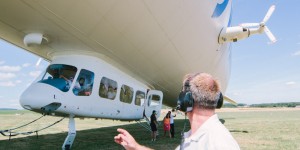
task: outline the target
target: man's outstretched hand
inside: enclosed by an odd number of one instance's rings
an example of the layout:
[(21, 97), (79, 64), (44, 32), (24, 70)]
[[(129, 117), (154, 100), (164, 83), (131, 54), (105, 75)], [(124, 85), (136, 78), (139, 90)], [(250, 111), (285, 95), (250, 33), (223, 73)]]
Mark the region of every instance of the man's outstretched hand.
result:
[(119, 128), (116, 130), (120, 133), (118, 135), (114, 137), (114, 141), (119, 144), (123, 146), (126, 150), (150, 150), (150, 148), (145, 147), (138, 144), (135, 140), (126, 130)]

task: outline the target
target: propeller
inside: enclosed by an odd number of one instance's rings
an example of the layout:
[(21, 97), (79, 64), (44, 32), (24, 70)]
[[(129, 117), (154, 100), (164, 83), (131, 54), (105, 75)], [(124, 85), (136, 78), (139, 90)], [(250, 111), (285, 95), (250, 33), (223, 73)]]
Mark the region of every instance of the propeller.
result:
[(277, 41), (275, 37), (268, 28), (269, 27), (265, 26), (266, 22), (269, 20), (275, 9), (275, 5), (272, 5), (269, 9), (267, 13), (262, 21), (263, 22), (257, 23), (245, 23), (238, 25), (244, 28), (257, 27), (259, 27), (258, 31), (259, 30), (264, 31), (272, 43), (275, 43)]

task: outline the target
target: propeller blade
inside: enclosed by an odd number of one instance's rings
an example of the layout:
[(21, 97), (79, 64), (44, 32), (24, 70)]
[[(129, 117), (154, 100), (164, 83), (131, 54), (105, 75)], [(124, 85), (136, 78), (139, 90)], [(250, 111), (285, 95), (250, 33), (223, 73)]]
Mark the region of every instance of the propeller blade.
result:
[(255, 27), (261, 25), (258, 23), (243, 23), (238, 26), (240, 26), (246, 28), (251, 27)]
[(269, 27), (265, 26), (264, 29), (265, 32), (268, 37), (272, 43), (275, 43), (277, 41), (275, 37), (268, 28)]
[(262, 22), (265, 23), (268, 21), (275, 9), (275, 5), (272, 5), (269, 9), (267, 13)]

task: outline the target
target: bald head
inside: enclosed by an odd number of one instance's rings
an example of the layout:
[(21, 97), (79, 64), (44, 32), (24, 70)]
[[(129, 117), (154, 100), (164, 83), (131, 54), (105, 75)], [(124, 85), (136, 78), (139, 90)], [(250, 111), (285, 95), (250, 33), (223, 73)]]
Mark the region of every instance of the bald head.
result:
[(195, 102), (194, 106), (207, 109), (213, 109), (216, 107), (220, 94), (220, 88), (218, 83), (210, 74), (204, 73), (198, 73), (196, 74), (187, 76), (186, 81), (188, 80), (189, 82), (190, 91), (191, 91)]
[(196, 88), (199, 90), (200, 90), (213, 93), (219, 91), (219, 86), (217, 82), (210, 74), (205, 73), (202, 73), (195, 75), (190, 82), (191, 86), (191, 87)]

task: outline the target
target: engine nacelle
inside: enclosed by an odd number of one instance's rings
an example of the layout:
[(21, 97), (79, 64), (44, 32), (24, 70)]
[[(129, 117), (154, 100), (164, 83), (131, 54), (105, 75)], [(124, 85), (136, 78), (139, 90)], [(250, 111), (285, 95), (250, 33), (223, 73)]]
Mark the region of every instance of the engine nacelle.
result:
[(234, 27), (229, 27), (225, 29), (222, 29), (219, 36), (218, 41), (221, 45), (222, 44), (226, 42), (237, 42), (239, 40), (247, 38), (251, 35), (261, 33), (263, 32), (263, 27), (261, 28), (244, 28), (240, 26), (236, 26)]

